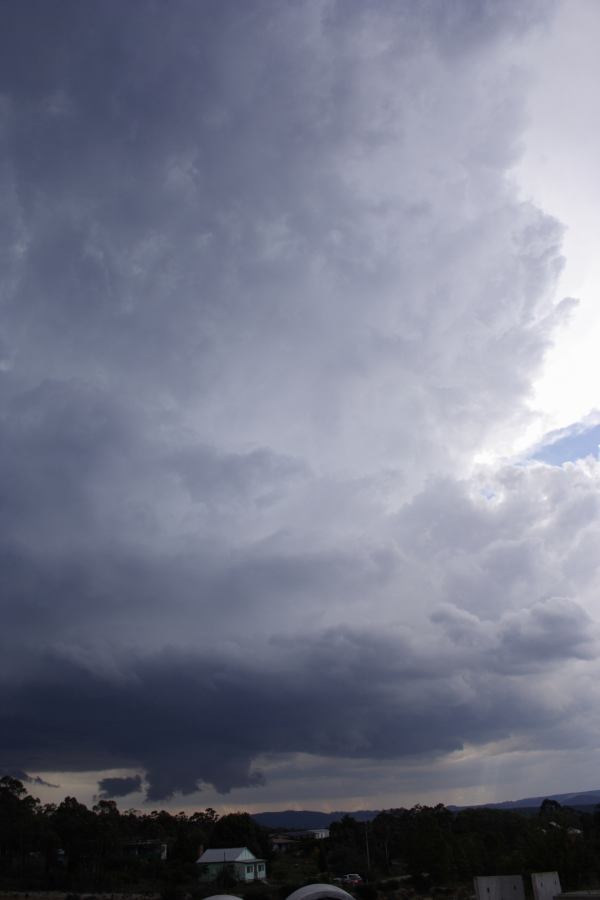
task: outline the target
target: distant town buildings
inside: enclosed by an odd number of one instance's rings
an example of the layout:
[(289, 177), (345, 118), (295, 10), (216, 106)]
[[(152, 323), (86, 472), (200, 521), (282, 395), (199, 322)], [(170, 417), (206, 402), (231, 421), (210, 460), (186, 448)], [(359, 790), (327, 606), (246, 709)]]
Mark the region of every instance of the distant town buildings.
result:
[(323, 840), (329, 838), (330, 832), (328, 828), (315, 828), (298, 831), (289, 831), (271, 835), (270, 840), (272, 849), (277, 852), (287, 852), (298, 847), (300, 841), (309, 839), (316, 840)]

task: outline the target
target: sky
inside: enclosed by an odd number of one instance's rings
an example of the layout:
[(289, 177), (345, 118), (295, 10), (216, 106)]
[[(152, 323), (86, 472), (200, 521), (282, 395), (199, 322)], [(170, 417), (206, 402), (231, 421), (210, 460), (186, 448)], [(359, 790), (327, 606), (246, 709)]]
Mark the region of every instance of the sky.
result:
[(373, 809), (427, 803), (474, 803), (597, 788), (600, 741), (600, 465), (598, 261), (600, 5), (592, 0), (372, 0), (143, 0), (81, 4), (78, 0), (4, 0), (0, 38), (0, 770), (19, 774), (44, 802), (115, 798), (124, 809)]

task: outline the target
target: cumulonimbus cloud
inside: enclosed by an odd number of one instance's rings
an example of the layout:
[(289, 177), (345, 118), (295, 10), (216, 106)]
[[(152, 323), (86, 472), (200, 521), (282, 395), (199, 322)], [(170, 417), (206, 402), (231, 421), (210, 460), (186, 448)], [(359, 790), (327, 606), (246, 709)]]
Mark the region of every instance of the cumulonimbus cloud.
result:
[[(204, 781), (223, 791), (262, 782), (253, 762), (265, 752), (379, 759), (446, 752), (511, 734), (560, 742), (561, 728), (550, 685), (555, 673), (570, 683), (574, 665), (595, 666), (596, 472), (592, 462), (555, 470), (535, 464), (472, 476), (473, 454), (527, 421), (526, 397), (556, 327), (573, 303), (553, 296), (561, 264), (561, 225), (520, 197), (507, 175), (519, 152), (525, 79), (513, 51), (551, 14), (547, 4), (464, 3), (436, 4), (273, 3), (127, 8), (108, 2), (91, 11), (68, 1), (51, 14), (43, 3), (11, 8), (0, 42), (3, 217), (0, 371), (0, 507), (3, 631), (7, 646), (0, 672), (10, 740), (3, 749), (10, 765), (58, 770), (144, 770), (151, 800), (192, 792)], [(102, 797), (140, 788), (140, 775), (100, 778)]]

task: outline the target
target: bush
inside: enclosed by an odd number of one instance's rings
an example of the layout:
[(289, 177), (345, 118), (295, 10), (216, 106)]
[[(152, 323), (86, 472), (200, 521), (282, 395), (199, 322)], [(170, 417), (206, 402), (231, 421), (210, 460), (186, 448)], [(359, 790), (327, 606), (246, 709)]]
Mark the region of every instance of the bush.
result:
[(245, 900), (272, 900), (272, 896), (267, 886), (259, 883), (255, 883), (244, 890), (244, 896)]
[(233, 873), (229, 869), (225, 868), (219, 873), (213, 883), (222, 891), (228, 892), (239, 884)]
[(184, 900), (184, 893), (182, 889), (175, 885), (171, 884), (163, 887), (160, 894), (161, 900)]
[(356, 886), (355, 891), (356, 895), (362, 900), (377, 900), (378, 894), (377, 890), (374, 885), (370, 884), (360, 884)]
[(278, 894), (281, 900), (285, 900), (289, 895), (303, 885), (295, 883), (293, 884), (287, 883), (281, 885), (278, 890)]

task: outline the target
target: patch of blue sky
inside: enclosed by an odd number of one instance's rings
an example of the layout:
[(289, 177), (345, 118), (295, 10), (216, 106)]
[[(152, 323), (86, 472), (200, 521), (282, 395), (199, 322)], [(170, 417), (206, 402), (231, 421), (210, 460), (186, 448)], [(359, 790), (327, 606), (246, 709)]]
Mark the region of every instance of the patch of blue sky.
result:
[(591, 456), (600, 458), (600, 424), (588, 425), (584, 423), (577, 424), (549, 435), (545, 443), (532, 453), (530, 458), (552, 465), (561, 465), (566, 462), (573, 461)]

